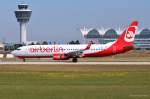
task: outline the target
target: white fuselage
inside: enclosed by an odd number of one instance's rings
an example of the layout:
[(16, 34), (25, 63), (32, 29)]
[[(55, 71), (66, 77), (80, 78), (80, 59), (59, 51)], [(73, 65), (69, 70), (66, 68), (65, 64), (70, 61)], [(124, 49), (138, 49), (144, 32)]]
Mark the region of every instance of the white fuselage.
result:
[[(35, 56), (40, 57), (40, 56), (43, 57), (41, 56), (45, 57), (43, 56), (52, 57), (54, 53), (55, 54), (65, 54), (78, 51), (85, 49), (88, 46), (85, 44), (81, 45), (34, 45), (21, 47), (11, 53), (14, 54), (16, 56), (30, 56), (37, 57)], [(84, 54), (91, 54), (97, 52), (102, 51), (110, 47), (114, 42), (109, 42), (111, 43), (103, 44), (92, 44), (90, 48), (88, 50), (84, 50), (83, 53)]]

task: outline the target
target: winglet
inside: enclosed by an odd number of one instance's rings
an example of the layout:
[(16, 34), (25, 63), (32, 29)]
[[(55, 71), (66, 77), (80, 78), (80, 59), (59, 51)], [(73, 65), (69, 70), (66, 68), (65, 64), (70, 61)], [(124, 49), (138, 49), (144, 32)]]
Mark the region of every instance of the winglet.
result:
[(93, 43), (94, 42), (90, 41), (87, 46), (84, 50), (86, 50), (90, 49), (90, 48)]

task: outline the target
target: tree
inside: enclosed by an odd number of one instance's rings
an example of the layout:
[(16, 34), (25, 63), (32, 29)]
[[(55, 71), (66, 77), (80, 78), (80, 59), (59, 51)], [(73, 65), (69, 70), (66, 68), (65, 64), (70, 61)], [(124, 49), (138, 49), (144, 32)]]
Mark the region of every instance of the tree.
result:
[(35, 45), (33, 41), (31, 44), (28, 45)]
[(76, 40), (75, 44), (80, 44), (79, 40)]
[(49, 42), (50, 46), (52, 43), (53, 42)]
[(42, 45), (48, 45), (48, 42), (47, 41), (43, 41)]
[(40, 45), (39, 41), (38, 43), (37, 41), (36, 45)]
[(25, 46), (22, 44), (14, 44), (13, 47), (15, 50), (20, 47)]
[(79, 40), (73, 41), (73, 40), (68, 43), (70, 44), (80, 44)]
[(68, 43), (70, 44), (75, 44), (75, 42), (73, 40)]

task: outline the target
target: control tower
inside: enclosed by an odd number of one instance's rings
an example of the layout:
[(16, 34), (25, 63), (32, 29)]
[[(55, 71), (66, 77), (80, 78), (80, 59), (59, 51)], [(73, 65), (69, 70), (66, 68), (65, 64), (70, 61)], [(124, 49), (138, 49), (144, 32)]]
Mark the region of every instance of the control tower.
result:
[(23, 3), (18, 5), (18, 9), (15, 11), (15, 15), (17, 19), (17, 20), (20, 24), (20, 43), (25, 44), (27, 43), (27, 27), (26, 26), (29, 21), (30, 17), (31, 17), (32, 11), (28, 8), (28, 4)]

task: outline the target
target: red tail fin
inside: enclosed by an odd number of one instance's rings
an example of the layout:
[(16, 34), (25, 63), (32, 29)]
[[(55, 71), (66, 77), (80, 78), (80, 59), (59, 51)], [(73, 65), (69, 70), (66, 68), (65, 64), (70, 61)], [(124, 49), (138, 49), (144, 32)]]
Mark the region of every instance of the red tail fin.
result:
[(122, 34), (118, 40), (117, 39), (116, 45), (125, 45), (126, 46), (134, 44), (135, 32), (136, 34), (137, 28), (139, 23), (137, 21), (133, 21), (135, 22), (132, 22), (129, 26)]

